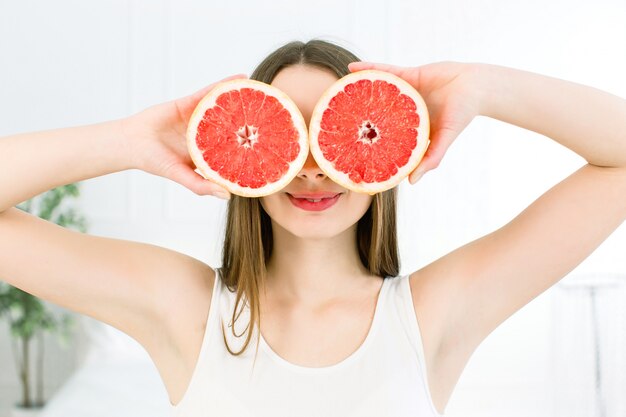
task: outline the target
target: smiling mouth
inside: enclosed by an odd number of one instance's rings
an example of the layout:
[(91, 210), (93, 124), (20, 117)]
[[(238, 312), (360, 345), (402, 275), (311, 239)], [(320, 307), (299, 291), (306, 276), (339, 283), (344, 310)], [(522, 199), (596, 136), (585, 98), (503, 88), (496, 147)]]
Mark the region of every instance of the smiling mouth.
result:
[(323, 200), (332, 199), (336, 197), (342, 193), (337, 193), (332, 195), (321, 197), (297, 197), (292, 194), (288, 193), (287, 193), (290, 197), (301, 200), (306, 200), (310, 202), (319, 202)]
[(318, 198), (301, 198), (295, 197), (289, 193), (286, 193), (289, 199), (293, 205), (301, 209), (309, 211), (321, 211), (326, 209), (334, 205), (343, 193), (338, 193), (334, 196)]

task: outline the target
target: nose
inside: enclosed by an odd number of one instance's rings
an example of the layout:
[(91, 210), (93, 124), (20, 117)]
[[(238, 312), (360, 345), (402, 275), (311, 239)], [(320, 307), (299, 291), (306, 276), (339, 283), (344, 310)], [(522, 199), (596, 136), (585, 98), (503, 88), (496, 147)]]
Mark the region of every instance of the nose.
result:
[(298, 174), (298, 177), (307, 179), (312, 180), (323, 180), (326, 178), (326, 174), (320, 168), (314, 158), (310, 150), (304, 165)]

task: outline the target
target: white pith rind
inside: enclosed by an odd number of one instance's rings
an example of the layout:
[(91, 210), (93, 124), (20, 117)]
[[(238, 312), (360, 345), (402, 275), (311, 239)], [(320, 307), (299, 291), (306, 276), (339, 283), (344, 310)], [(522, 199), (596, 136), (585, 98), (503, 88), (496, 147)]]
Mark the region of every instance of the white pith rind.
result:
[[(254, 80), (246, 79), (236, 79), (217, 84), (207, 95), (200, 100), (193, 112), (188, 123), (186, 134), (187, 146), (190, 155), (197, 168), (197, 172), (205, 178), (220, 185), (233, 194), (248, 197), (259, 197), (271, 194), (285, 187), (298, 173), (303, 167), (309, 152), (308, 133), (305, 120), (296, 104), (282, 91), (268, 84)], [(245, 187), (225, 179), (216, 171), (210, 168), (196, 144), (196, 136), (198, 127), (207, 109), (215, 107), (217, 97), (226, 92), (243, 88), (250, 88), (261, 91), (266, 95), (275, 97), (286, 109), (290, 113), (295, 128), (299, 133), (298, 141), (301, 147), (298, 156), (290, 164), (288, 171), (277, 181), (267, 184), (260, 188)], [(233, 132), (233, 140), (236, 140), (235, 132)]]
[[(418, 166), (430, 143), (430, 123), (428, 111), (424, 100), (414, 87), (401, 78), (390, 73), (377, 70), (363, 70), (346, 75), (334, 83), (324, 92), (314, 108), (309, 124), (309, 142), (310, 150), (319, 167), (335, 182), (350, 190), (372, 195), (392, 188), (398, 184)], [(401, 93), (409, 96), (416, 104), (416, 112), (420, 118), (420, 124), (418, 128), (417, 145), (413, 151), (409, 160), (404, 166), (398, 168), (398, 172), (387, 180), (382, 182), (368, 183), (364, 182), (356, 183), (350, 179), (348, 175), (335, 169), (330, 161), (324, 158), (317, 139), (321, 129), (320, 125), (323, 114), (332, 98), (344, 89), (346, 85), (354, 83), (362, 79), (387, 81), (397, 86)]]

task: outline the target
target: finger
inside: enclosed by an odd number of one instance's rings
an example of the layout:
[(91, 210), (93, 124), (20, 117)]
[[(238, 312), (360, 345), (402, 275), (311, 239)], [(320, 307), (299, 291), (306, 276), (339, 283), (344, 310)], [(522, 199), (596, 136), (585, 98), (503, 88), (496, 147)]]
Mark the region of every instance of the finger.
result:
[(441, 142), (441, 138), (432, 138), (422, 159), (414, 171), (411, 172), (409, 176), (409, 182), (414, 185), (425, 173), (437, 167), (445, 152), (445, 150), (441, 151), (440, 146)]
[(411, 172), (408, 178), (410, 183), (412, 185), (416, 183), (424, 174), (430, 170), (428, 158), (425, 156), (414, 171)]
[(356, 61), (358, 62), (353, 62), (348, 65), (349, 70), (354, 71), (366, 70), (370, 69), (384, 71), (392, 73), (397, 75), (406, 74), (407, 68), (405, 67), (382, 63), (363, 61)]
[(408, 179), (410, 184), (414, 184), (428, 171), (432, 169), (431, 162), (430, 163), (431, 156), (428, 154), (431, 149), (431, 142), (429, 142), (427, 149), (417, 167), (409, 174)]
[(437, 168), (451, 144), (456, 138), (458, 134), (454, 128), (444, 127), (437, 130), (434, 135), (430, 138), (430, 142), (422, 160), (418, 166), (409, 176), (409, 181), (412, 185), (419, 180), (427, 171)]
[(388, 64), (365, 61), (357, 61), (348, 64), (348, 68), (352, 71), (357, 71), (371, 69), (382, 70), (380, 71), (396, 72), (400, 67)]
[(230, 193), (226, 189), (211, 181), (206, 179), (198, 173), (193, 170), (185, 164), (178, 164), (171, 167), (170, 171), (167, 173), (167, 177), (191, 190), (198, 195), (210, 195), (225, 199), (230, 199)]

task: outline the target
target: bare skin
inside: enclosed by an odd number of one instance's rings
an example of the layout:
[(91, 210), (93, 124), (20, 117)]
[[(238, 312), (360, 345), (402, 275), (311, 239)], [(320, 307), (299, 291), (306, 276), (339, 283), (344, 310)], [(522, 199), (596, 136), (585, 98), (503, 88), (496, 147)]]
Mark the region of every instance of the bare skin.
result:
[[(626, 218), (626, 100), (602, 91), (562, 80), (499, 66), (443, 62), (412, 68), (366, 63), (351, 64), (350, 70), (377, 68), (398, 74), (421, 92), (433, 117), (431, 125), (431, 143), (422, 168), (435, 169), (448, 147), (476, 115), (491, 117), (541, 133), (578, 153), (589, 162), (538, 198), (508, 224), (457, 249), (410, 275), (409, 280), (417, 319), (421, 328), (430, 390), (436, 410), (443, 411), (465, 365), (476, 348), (498, 325), (562, 278), (594, 251)], [(0, 277), (8, 283), (41, 298), (109, 324), (130, 335), (145, 347), (160, 373), (172, 403), (177, 405), (186, 391), (199, 354), (215, 276), (213, 268), (192, 257), (154, 245), (81, 234), (60, 227), (12, 207), (20, 202), (57, 186), (135, 167), (180, 183), (200, 195), (213, 194), (221, 188), (195, 174), (184, 144), (184, 128), (195, 105), (210, 86), (189, 96), (152, 107), (128, 118), (91, 125), (9, 136), (0, 139), (0, 155), (7, 155), (0, 167)], [(381, 277), (372, 277), (359, 266), (351, 242), (354, 224), (369, 204), (368, 197), (350, 193), (329, 211), (316, 215), (296, 212), (280, 192), (262, 200), (271, 217), (278, 249), (268, 268), (270, 277), (262, 309), (265, 318), (261, 331), (272, 348), (284, 359), (305, 366), (326, 366), (340, 361), (360, 346), (370, 326)], [(302, 90), (291, 87), (308, 85), (311, 89), (298, 100), (303, 112), (334, 76), (326, 72), (294, 68), (275, 80), (296, 99)], [(337, 190), (311, 159), (285, 191), (322, 185)], [(328, 336), (335, 338), (325, 351), (315, 350), (315, 341)], [(412, 183), (420, 176), (416, 171), (409, 176)], [(313, 330), (306, 335), (300, 332), (305, 326)], [(333, 320), (340, 313), (346, 321)]]

